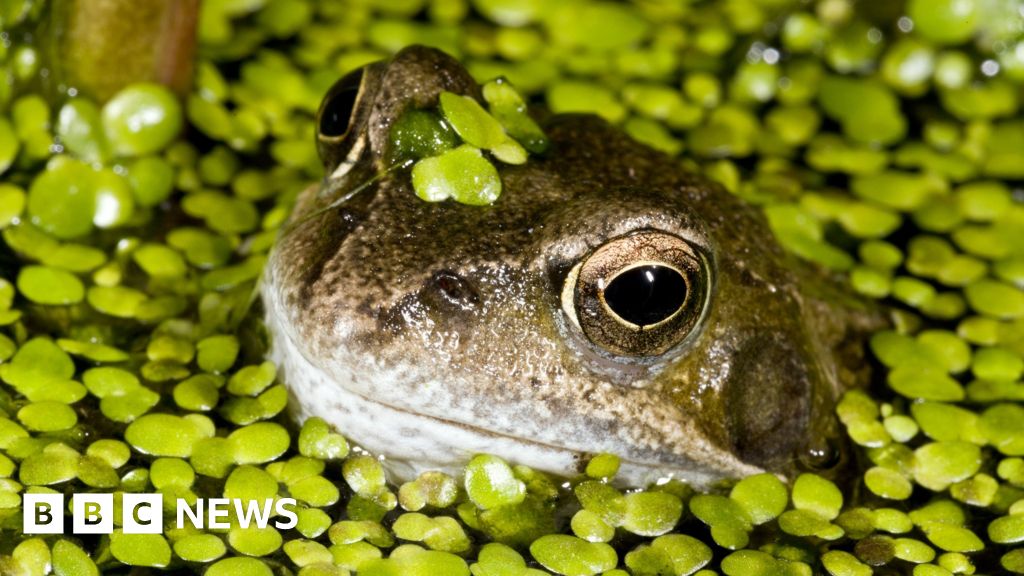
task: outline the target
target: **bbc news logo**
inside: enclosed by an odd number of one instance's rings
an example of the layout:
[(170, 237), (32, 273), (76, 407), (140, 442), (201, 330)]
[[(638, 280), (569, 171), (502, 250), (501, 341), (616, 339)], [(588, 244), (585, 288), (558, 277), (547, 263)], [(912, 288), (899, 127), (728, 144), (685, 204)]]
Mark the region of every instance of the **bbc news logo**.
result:
[[(180, 529), (190, 524), (197, 529), (227, 529), (233, 526), (229, 521), (233, 513), (237, 526), (247, 528), (251, 525), (262, 529), (271, 524), (278, 529), (289, 529), (297, 526), (296, 500), (292, 498), (268, 499), (264, 501), (222, 498), (198, 499), (192, 506), (185, 499), (176, 499), (175, 506), (176, 527)], [(109, 493), (84, 493), (73, 495), (71, 508), (72, 534), (109, 534), (113, 532), (115, 510), (114, 495)], [(131, 494), (122, 494), (122, 510), (120, 526), (125, 534), (158, 534), (164, 530), (164, 516), (163, 495), (158, 493)], [(23, 494), (23, 533), (28, 534), (65, 534), (65, 507), (63, 494)]]

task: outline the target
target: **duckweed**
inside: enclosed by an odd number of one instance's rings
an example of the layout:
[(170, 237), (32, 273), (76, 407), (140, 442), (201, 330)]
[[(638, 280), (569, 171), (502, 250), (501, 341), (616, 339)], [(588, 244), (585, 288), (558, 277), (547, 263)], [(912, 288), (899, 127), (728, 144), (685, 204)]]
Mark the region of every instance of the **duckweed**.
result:
[(419, 513), (410, 512), (397, 517), (392, 527), (396, 537), (405, 540), (425, 543), (430, 549), (456, 553), (463, 553), (469, 550), (471, 543), (460, 524), (454, 518), (443, 516), (432, 518)]
[(51, 553), (46, 544), (41, 538), (29, 538), (17, 545), (12, 552), (12, 557), (22, 568), (35, 574), (44, 574), (52, 558)]
[(270, 568), (264, 563), (254, 558), (240, 557), (231, 557), (216, 562), (204, 573), (210, 576), (270, 576), (273, 574)]
[(95, 563), (83, 549), (68, 540), (60, 539), (53, 544), (52, 551), (52, 566), (54, 573), (60, 576), (98, 576), (100, 572)]
[(579, 510), (572, 518), (571, 523), (571, 527), (574, 534), (579, 537), (590, 542), (609, 542), (614, 536), (614, 528), (603, 521), (603, 519), (594, 512), (587, 510)]
[(813, 513), (827, 520), (831, 520), (838, 516), (843, 504), (843, 496), (836, 486), (831, 482), (818, 476), (810, 474), (802, 474), (797, 479), (792, 488), (792, 501), (795, 508)]
[(150, 277), (164, 277), (173, 278), (183, 276), (187, 270), (186, 264), (182, 256), (172, 249), (166, 246), (158, 244), (146, 244), (141, 246), (132, 253), (133, 259)]
[(358, 494), (364, 496), (373, 496), (386, 489), (385, 473), (379, 462), (370, 456), (361, 455), (346, 460), (343, 465), (342, 473), (350, 487)]
[(587, 476), (597, 479), (608, 478), (614, 477), (618, 471), (620, 465), (620, 461), (618, 457), (612, 454), (599, 454), (590, 460), (587, 465), (585, 470)]
[(944, 490), (954, 483), (968, 478), (977, 472), (982, 463), (980, 447), (967, 442), (957, 441), (950, 442), (935, 442), (927, 444), (917, 449), (914, 453), (914, 467), (913, 472), (915, 481), (925, 487), (938, 492)]
[(113, 468), (119, 468), (128, 462), (130, 458), (130, 449), (125, 443), (118, 440), (108, 439), (101, 439), (90, 444), (87, 450), (88, 455), (101, 459)]
[(286, 451), (289, 446), (290, 440), (288, 433), (281, 425), (270, 422), (262, 422), (239, 428), (230, 434), (227, 439), (236, 463), (243, 464), (265, 463), (275, 459)]
[(853, 555), (843, 551), (838, 550), (834, 550), (824, 553), (821, 559), (824, 566), (832, 576), (870, 576), (873, 572), (870, 567), (862, 563)]
[(452, 198), (459, 202), (472, 205), (485, 205), (493, 203), (501, 193), (501, 182), (495, 167), (482, 156), (480, 150), (470, 145), (464, 145), (434, 157), (423, 159), (415, 165), (412, 175), (412, 183), (417, 196), (426, 201), (437, 202)]
[(68, 101), (59, 111), (55, 131), (66, 149), (77, 157), (88, 162), (102, 162), (109, 158), (110, 152), (108, 143), (102, 129), (99, 110), (94, 103), (87, 99), (77, 98)]
[(625, 498), (626, 507), (622, 523), (622, 527), (632, 533), (644, 536), (659, 536), (672, 530), (681, 517), (683, 509), (683, 502), (673, 494), (661, 492), (628, 493)]
[(746, 512), (752, 524), (757, 525), (763, 524), (779, 516), (786, 508), (789, 498), (788, 492), (780, 480), (773, 475), (765, 473), (748, 477), (740, 481), (732, 488), (729, 497), (740, 505)]
[(440, 96), (440, 108), (446, 119), (462, 140), (468, 144), (485, 149), (492, 149), (506, 141), (508, 137), (501, 125), (493, 116), (483, 109), (477, 101), (470, 97), (443, 91)]
[(133, 566), (156, 567), (166, 567), (171, 561), (171, 549), (165, 538), (158, 534), (126, 534), (119, 530), (115, 530), (110, 536), (110, 552), (116, 559), (125, 564)]
[(880, 467), (873, 467), (865, 472), (864, 477), (865, 484), (871, 492), (883, 498), (898, 500), (905, 500), (912, 494), (913, 486), (908, 478), (901, 474), (891, 469)]
[(484, 84), (482, 91), (483, 96), (489, 106), (490, 112), (512, 138), (518, 142), (527, 150), (532, 153), (542, 153), (548, 148), (548, 141), (546, 135), (528, 113), (526, 103), (522, 97), (506, 79), (498, 78)]
[(197, 354), (197, 364), (201, 369), (209, 372), (218, 373), (226, 372), (234, 364), (239, 352), (239, 341), (234, 335), (212, 335), (201, 340), (196, 344)]
[(20, 423), (28, 430), (39, 432), (52, 432), (69, 429), (77, 423), (77, 417), (74, 411), (65, 403), (50, 401), (43, 401), (27, 404), (18, 411), (17, 416)]
[[(531, 0), (340, 3), (276, 0), (268, 2), (203, 4), (196, 86), (181, 105), (166, 89), (147, 84), (128, 87), (104, 105), (84, 94), (56, 96), (52, 107), (35, 91), (45, 54), (21, 40), (40, 8), (8, 9), (0, 18), (9, 47), (0, 47), (0, 64), (10, 82), (0, 86), (0, 225), (12, 257), (0, 297), (0, 518), (17, 518), (21, 491), (159, 491), (190, 499), (207, 492), (249, 498), (289, 495), (300, 501), (296, 532), (236, 527), (224, 533), (115, 534), (94, 541), (16, 537), (0, 550), (0, 573), (94, 574), (128, 565), (225, 574), (413, 574), (535, 575), (547, 570), (561, 574), (870, 574), (872, 569), (919, 575), (1024, 572), (1021, 523), (1024, 302), (1019, 184), (1021, 173), (1019, 33), (1014, 3), (915, 0), (883, 10), (835, 0), (812, 2), (579, 3), (558, 7)], [(406, 114), (391, 134), (420, 197), (487, 205), (500, 197), (502, 164), (526, 162), (549, 146), (531, 112), (542, 101), (553, 111), (592, 111), (763, 207), (782, 245), (802, 258), (848, 276), (857, 292), (899, 311), (895, 325), (870, 340), (880, 386), (847, 394), (836, 411), (865, 466), (850, 473), (863, 490), (845, 493), (814, 474), (784, 481), (764, 473), (698, 496), (674, 483), (624, 493), (613, 486), (619, 462), (611, 454), (595, 457), (565, 491), (540, 473), (481, 454), (457, 477), (431, 471), (399, 487), (389, 485), (381, 462), (350, 447), (340, 431), (313, 417), (296, 430), (283, 415), (288, 397), (247, 326), (246, 309), (267, 253), (296, 193), (321, 174), (310, 138), (317, 100), (335, 76), (414, 41), (439, 45), (461, 57), (483, 84), (483, 102), (451, 94), (435, 108)]]
[(305, 456), (326, 460), (345, 458), (349, 452), (349, 446), (344, 437), (339, 434), (331, 432), (328, 425), (324, 420), (315, 417), (307, 420), (303, 425), (298, 438), (298, 451)]
[(643, 575), (651, 575), (667, 573), (685, 575), (693, 574), (709, 563), (712, 557), (712, 552), (710, 548), (695, 538), (681, 534), (674, 534), (656, 537), (649, 545), (642, 545), (629, 552), (625, 558), (625, 564), (634, 574)]
[(231, 547), (242, 554), (256, 557), (268, 555), (278, 550), (283, 543), (283, 539), (279, 532), (271, 526), (261, 528), (251, 525), (247, 527), (233, 527), (228, 531), (227, 540)]
[[(192, 417), (181, 417), (169, 414), (149, 414), (141, 417), (131, 423), (125, 431), (125, 440), (137, 450), (146, 454), (187, 458), (191, 455), (194, 446), (198, 440), (210, 436), (207, 427)], [(246, 430), (241, 428), (236, 434)]]
[(183, 537), (173, 543), (174, 554), (186, 562), (211, 562), (223, 556), (226, 552), (226, 547), (220, 537), (210, 534), (196, 534)]
[(75, 304), (83, 300), (85, 296), (85, 288), (79, 279), (70, 273), (58, 269), (42, 266), (27, 266), (18, 271), (17, 284), (19, 291), (27, 298), (35, 303), (47, 305), (66, 305)]
[(174, 176), (174, 168), (160, 156), (143, 156), (128, 165), (128, 172), (127, 177), (136, 202), (144, 206), (155, 206), (167, 199), (173, 191)]
[(752, 526), (749, 516), (744, 508), (735, 500), (721, 496), (700, 494), (693, 497), (688, 504), (693, 515), (709, 526), (711, 530), (711, 538), (721, 547), (734, 550), (745, 547), (749, 541), (749, 536)]
[[(484, 149), (494, 158), (506, 164), (521, 164), (527, 161), (527, 151), (543, 151), (547, 145), (545, 135), (527, 114), (522, 99), (505, 80), (490, 82), (485, 88), (488, 101), (494, 110), (487, 112), (473, 97), (445, 91), (439, 96), (439, 110), (444, 119), (437, 118), (431, 112), (419, 110), (407, 111), (391, 129), (392, 147), (398, 157), (419, 159), (412, 171), (412, 185), (417, 196), (426, 201), (439, 202), (450, 198), (463, 204), (484, 205), (493, 203), (501, 193), (501, 181), (493, 164), (480, 153)], [(448, 130), (452, 130), (465, 143), (459, 147)]]
[[(79, 454), (67, 445), (60, 443), (56, 443), (47, 446), (41, 450), (33, 452), (22, 460), (19, 469), (19, 479), (21, 483), (30, 486), (46, 486), (63, 483), (75, 478), (78, 474)], [(17, 456), (12, 450), (12, 456)]]
[(102, 112), (102, 123), (105, 134), (116, 154), (124, 156), (140, 156), (160, 151), (172, 141), (182, 128), (182, 113), (177, 100), (171, 92), (162, 86), (150, 84), (138, 84), (124, 89), (109, 100), (104, 106)]
[(522, 503), (526, 496), (526, 485), (514, 475), (512, 468), (503, 460), (495, 456), (485, 455), (478, 455), (467, 464), (465, 472), (465, 489), (468, 496), (478, 508), (487, 509)]
[(538, 539), (531, 544), (530, 551), (534, 558), (544, 566), (557, 574), (568, 576), (590, 576), (610, 570), (617, 565), (617, 557), (613, 548), (607, 544), (588, 542), (573, 536), (563, 535), (547, 535)]
[(38, 176), (29, 188), (26, 207), (30, 222), (55, 238), (62, 239), (77, 238), (89, 233), (93, 228), (93, 222), (97, 206), (96, 183), (97, 173), (81, 162), (67, 157), (57, 156), (52, 161), (51, 167)]
[(340, 496), (339, 490), (333, 483), (322, 476), (311, 476), (288, 484), (289, 492), (298, 500), (311, 506), (320, 507), (330, 506), (339, 500)]
[(975, 552), (981, 550), (985, 545), (970, 529), (938, 521), (922, 524), (921, 529), (932, 543), (941, 549), (954, 552)]

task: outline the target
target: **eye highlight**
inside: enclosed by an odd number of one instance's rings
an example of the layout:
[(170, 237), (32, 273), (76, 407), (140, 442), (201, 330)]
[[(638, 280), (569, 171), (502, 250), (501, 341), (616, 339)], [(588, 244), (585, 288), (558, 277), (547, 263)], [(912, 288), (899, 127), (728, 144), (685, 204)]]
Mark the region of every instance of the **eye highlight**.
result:
[(623, 356), (648, 357), (662, 354), (683, 342), (698, 328), (707, 308), (712, 280), (710, 261), (702, 248), (674, 235), (654, 230), (644, 230), (610, 240), (586, 256), (568, 275), (562, 294), (563, 310), (591, 343), (610, 353)]

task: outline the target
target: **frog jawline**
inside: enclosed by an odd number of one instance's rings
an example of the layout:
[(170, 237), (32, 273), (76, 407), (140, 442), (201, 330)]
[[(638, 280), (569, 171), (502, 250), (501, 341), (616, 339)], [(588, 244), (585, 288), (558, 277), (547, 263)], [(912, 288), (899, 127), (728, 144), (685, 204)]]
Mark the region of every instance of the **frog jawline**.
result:
[[(570, 448), (541, 443), (533, 440), (506, 435), (455, 421), (414, 413), (374, 401), (344, 388), (307, 358), (297, 346), (287, 328), (273, 313), (267, 313), (267, 328), (273, 336), (269, 359), (278, 366), (288, 387), (293, 416), (300, 422), (314, 416), (322, 418), (362, 448), (375, 455), (382, 456), (391, 481), (399, 483), (415, 479), (422, 472), (438, 470), (459, 478), (464, 466), (473, 455), (483, 453), (493, 454), (527, 466), (559, 476), (572, 476), (581, 470), (587, 453)], [(691, 469), (682, 474), (680, 470), (658, 463), (637, 462), (623, 459), (613, 484), (624, 487), (641, 487), (676, 477), (698, 488), (711, 487), (725, 476), (720, 472)], [(744, 474), (763, 471), (752, 466)]]

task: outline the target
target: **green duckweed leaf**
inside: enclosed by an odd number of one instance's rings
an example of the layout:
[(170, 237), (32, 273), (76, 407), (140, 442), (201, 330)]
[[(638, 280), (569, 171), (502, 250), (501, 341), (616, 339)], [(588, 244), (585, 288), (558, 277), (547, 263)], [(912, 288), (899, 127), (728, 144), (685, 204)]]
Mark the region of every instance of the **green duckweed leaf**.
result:
[(472, 205), (487, 205), (496, 201), (501, 192), (501, 182), (497, 171), (491, 163), (482, 156), (479, 149), (468, 145), (463, 145), (437, 156), (421, 160), (413, 167), (412, 176), (413, 187), (418, 197), (429, 202), (438, 202), (451, 198), (461, 203)]

